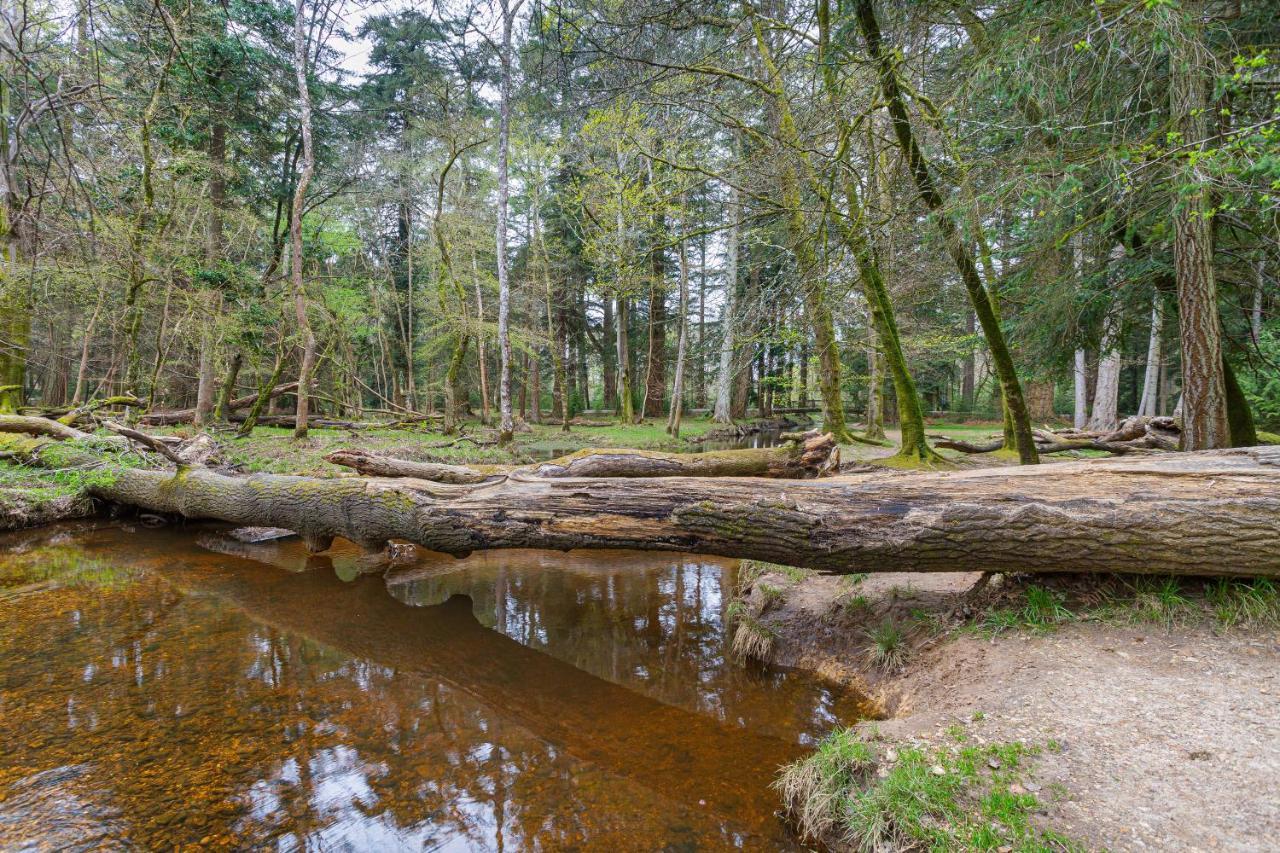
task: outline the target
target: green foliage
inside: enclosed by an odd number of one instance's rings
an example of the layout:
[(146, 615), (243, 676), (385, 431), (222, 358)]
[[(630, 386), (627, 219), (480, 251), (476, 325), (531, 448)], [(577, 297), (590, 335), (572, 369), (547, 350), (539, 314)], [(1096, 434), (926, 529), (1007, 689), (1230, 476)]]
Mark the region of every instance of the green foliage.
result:
[(1280, 323), (1274, 323), (1262, 330), (1257, 346), (1260, 360), (1253, 369), (1238, 370), (1237, 374), (1242, 390), (1255, 416), (1256, 422), (1261, 428), (1272, 431), (1280, 431), (1280, 371), (1274, 368), (1280, 362)]

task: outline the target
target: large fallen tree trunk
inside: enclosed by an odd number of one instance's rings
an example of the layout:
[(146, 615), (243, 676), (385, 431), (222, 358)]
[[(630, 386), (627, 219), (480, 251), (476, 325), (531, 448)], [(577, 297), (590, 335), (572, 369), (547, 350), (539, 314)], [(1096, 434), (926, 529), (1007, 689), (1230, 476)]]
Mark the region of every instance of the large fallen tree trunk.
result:
[[(143, 415), (140, 419), (140, 423), (153, 426), (158, 425), (170, 425), (188, 423), (194, 419), (195, 408), (169, 411), (151, 412)], [(227, 408), (229, 412), (248, 407), (256, 401), (258, 394), (256, 393), (232, 399), (227, 402)], [(296, 391), (299, 384), (295, 381), (275, 386), (269, 393), (268, 398), (273, 398)]]
[(455, 484), (477, 484), (516, 474), (544, 478), (588, 477), (757, 477), (807, 479), (823, 476), (839, 466), (838, 448), (832, 434), (795, 435), (795, 439), (779, 447), (726, 450), (698, 453), (675, 453), (622, 449), (585, 449), (560, 458), (524, 466), (472, 465), (466, 466), (418, 462), (377, 455), (362, 450), (348, 449), (335, 451), (324, 457), (331, 463), (352, 468), (363, 474), (385, 477), (410, 477)]
[(397, 538), (456, 555), (493, 548), (617, 548), (688, 552), (758, 559), (840, 573), (872, 571), (929, 571), (1122, 572), (1280, 576), (1280, 448), (1269, 447), (946, 473), (870, 473), (803, 482), (748, 478), (545, 478), (514, 474), (492, 484), (458, 486), (413, 479), (315, 478), (274, 475), (230, 477), (199, 468), (170, 471), (124, 469), (91, 490), (100, 497), (160, 512), (296, 530), (313, 550), (325, 550), (337, 535), (374, 550)]

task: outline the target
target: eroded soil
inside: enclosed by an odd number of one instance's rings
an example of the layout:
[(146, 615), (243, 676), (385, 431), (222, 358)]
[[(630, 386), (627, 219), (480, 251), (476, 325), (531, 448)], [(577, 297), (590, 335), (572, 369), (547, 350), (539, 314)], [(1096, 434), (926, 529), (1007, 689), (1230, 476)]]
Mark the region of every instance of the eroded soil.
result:
[[(958, 573), (938, 575), (900, 574), (872, 575), (853, 587), (837, 578), (810, 575), (800, 580), (772, 573), (756, 581), (785, 588), (785, 598), (766, 611), (764, 619), (776, 635), (772, 660), (804, 667), (861, 687), (878, 698), (885, 720), (861, 725), (870, 737), (955, 748), (959, 742), (996, 743), (1020, 742), (1041, 748), (1029, 785), (1045, 808), (1036, 816), (1043, 825), (1097, 850), (1273, 850), (1280, 835), (1280, 705), (1280, 635), (1273, 629), (1189, 627), (1075, 621), (1040, 632), (1017, 628), (994, 635), (976, 626), (998, 589), (967, 595), (981, 575)], [(888, 619), (906, 628), (910, 650), (901, 670), (881, 673), (872, 665), (868, 632)]]

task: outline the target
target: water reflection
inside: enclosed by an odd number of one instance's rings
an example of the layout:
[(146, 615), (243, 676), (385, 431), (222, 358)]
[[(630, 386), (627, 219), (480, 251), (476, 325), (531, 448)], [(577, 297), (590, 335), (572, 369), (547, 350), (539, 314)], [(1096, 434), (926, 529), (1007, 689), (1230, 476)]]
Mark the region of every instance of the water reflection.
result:
[(737, 563), (706, 558), (624, 552), (576, 552), (508, 551), (477, 554), (461, 561), (442, 555), (419, 554), (413, 566), (394, 570), (386, 581), (395, 598), (417, 605), (432, 605), (460, 592), (474, 600), (477, 620), (526, 646), (543, 651), (579, 669), (666, 703), (707, 715), (724, 722), (771, 735), (806, 742), (829, 731), (838, 719), (857, 713), (853, 697), (817, 682), (774, 669), (745, 668), (730, 660), (726, 612), (738, 579)]
[[(428, 557), (394, 570), (392, 590), (411, 608), (391, 597), (373, 562), (349, 551), (310, 562), (313, 571), (295, 575), (262, 564), (297, 568), (309, 562), (296, 543), (256, 546), (236, 556), (198, 547), (191, 533), (98, 530), (58, 544), (58, 561), (98, 567), (88, 581), (72, 572), (69, 583), (0, 601), (0, 846), (6, 849), (204, 846), (351, 849), (777, 848), (791, 843), (774, 817), (767, 784), (775, 769), (852, 703), (800, 678), (777, 674), (749, 675), (723, 661), (723, 599), (733, 569), (699, 561), (612, 554), (596, 559), (525, 553), (457, 561)], [(4, 586), (20, 587), (21, 575), (53, 552), (43, 543), (0, 558)], [(123, 580), (100, 582), (115, 567)]]

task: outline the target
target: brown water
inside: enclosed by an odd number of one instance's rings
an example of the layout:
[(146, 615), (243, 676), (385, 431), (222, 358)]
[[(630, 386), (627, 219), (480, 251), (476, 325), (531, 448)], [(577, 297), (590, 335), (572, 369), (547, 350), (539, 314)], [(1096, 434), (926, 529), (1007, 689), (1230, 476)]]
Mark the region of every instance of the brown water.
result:
[(836, 724), (859, 716), (859, 700), (795, 673), (745, 669), (726, 660), (725, 609), (738, 572), (733, 562), (627, 553), (494, 552), (461, 561), (411, 550), (391, 564), (339, 548), (333, 556), (308, 557), (296, 541), (246, 547), (213, 528), (155, 531), (83, 524), (0, 539), (0, 849), (205, 848), (507, 850), (788, 849), (795, 842), (774, 814), (776, 798), (768, 787), (777, 769)]

